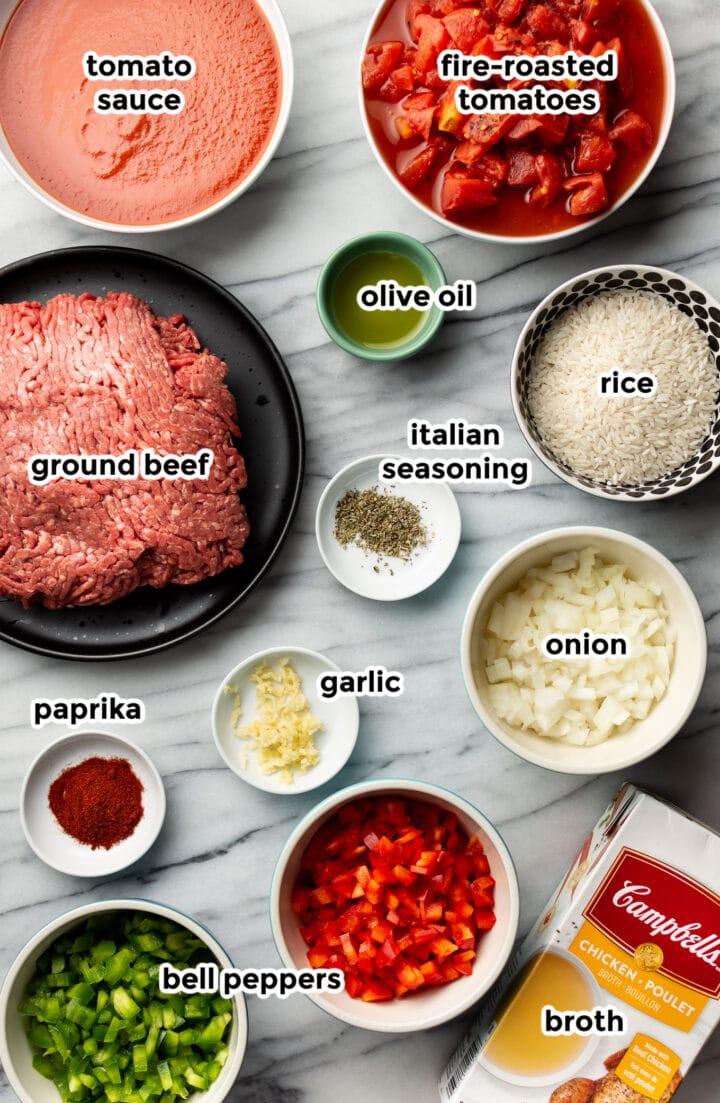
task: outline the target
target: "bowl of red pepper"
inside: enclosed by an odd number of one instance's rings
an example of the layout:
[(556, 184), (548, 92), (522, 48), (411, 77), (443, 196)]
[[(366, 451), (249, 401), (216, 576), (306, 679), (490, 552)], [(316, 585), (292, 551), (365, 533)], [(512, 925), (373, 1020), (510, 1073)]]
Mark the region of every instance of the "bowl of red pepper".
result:
[(99, 878), (116, 873), (137, 862), (154, 843), (162, 827), (166, 808), (164, 787), (157, 769), (142, 749), (127, 739), (108, 733), (82, 731), (65, 735), (42, 750), (29, 767), (23, 785), (20, 803), (21, 820), (27, 841), (36, 854), (49, 866), (68, 875)]
[(407, 780), (376, 780), (349, 786), (323, 801), (297, 825), (278, 858), (271, 889), (271, 923), (276, 946), (286, 967), (296, 969), (342, 970), (345, 981), (344, 991), (315, 990), (308, 995), (322, 1010), (351, 1025), (383, 1032), (410, 1032), (432, 1028), (463, 1013), (489, 991), (507, 963), (517, 934), (520, 895), (511, 854), (494, 826), (468, 800), (434, 784)]
[(675, 104), (675, 72), (671, 48), (663, 25), (649, 0), (478, 0), (470, 8), (465, 0), (383, 0), (374, 16), (363, 46), (360, 88), (361, 113), (369, 143), (386, 175), (415, 205), (445, 225), (470, 237), (518, 243), (557, 239), (590, 227), (617, 210), (638, 190), (656, 164), (669, 135)]

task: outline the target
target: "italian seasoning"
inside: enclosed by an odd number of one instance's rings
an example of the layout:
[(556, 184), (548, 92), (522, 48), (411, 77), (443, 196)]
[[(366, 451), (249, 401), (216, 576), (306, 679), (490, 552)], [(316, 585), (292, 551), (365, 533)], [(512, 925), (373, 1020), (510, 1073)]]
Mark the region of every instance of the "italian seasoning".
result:
[(334, 536), (341, 546), (356, 545), (368, 552), (383, 557), (393, 557), (408, 561), (419, 548), (428, 544), (428, 534), (417, 505), (404, 498), (375, 486), (362, 491), (352, 489), (336, 505)]

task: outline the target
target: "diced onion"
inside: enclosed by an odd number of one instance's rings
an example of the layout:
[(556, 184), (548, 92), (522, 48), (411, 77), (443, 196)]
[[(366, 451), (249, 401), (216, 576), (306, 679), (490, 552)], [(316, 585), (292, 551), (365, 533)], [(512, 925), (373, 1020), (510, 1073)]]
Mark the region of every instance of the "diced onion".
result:
[[(496, 602), (490, 612), (480, 650), (491, 705), (499, 718), (514, 727), (576, 746), (592, 746), (628, 729), (644, 718), (667, 691), (674, 658), (675, 633), (658, 586), (649, 580), (633, 580), (626, 565), (603, 561), (596, 549), (587, 548), (555, 557), (549, 565), (531, 568), (515, 587)], [(553, 635), (578, 634), (587, 630), (594, 635), (624, 636), (630, 644), (627, 656), (593, 656), (581, 658), (548, 657), (541, 648), (544, 640)]]

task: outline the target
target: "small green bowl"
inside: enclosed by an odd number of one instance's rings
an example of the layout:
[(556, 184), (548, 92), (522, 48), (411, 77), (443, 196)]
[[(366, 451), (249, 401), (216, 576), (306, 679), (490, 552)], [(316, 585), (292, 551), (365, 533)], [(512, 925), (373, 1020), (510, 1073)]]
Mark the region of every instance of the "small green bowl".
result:
[(433, 253), (423, 244), (411, 237), (397, 232), (382, 231), (358, 236), (339, 247), (330, 257), (321, 271), (316, 292), (317, 309), (322, 323), (328, 334), (338, 346), (357, 357), (376, 362), (386, 362), (410, 358), (418, 353), (433, 339), (444, 320), (444, 311), (433, 305), (429, 310), (422, 328), (405, 342), (386, 348), (370, 348), (351, 339), (337, 323), (332, 305), (333, 288), (340, 273), (352, 262), (362, 255), (370, 253), (393, 253), (401, 255), (416, 265), (428, 287), (434, 291), (446, 284), (447, 280), (443, 269)]

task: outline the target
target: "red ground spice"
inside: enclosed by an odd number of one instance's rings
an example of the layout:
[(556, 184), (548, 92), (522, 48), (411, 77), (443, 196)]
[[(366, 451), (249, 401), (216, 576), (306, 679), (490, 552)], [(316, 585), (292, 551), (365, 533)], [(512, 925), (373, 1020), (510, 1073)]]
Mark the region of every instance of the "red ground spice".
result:
[(142, 800), (143, 785), (126, 759), (91, 757), (76, 766), (67, 768), (50, 786), (48, 797), (50, 807), (63, 830), (80, 842), (94, 849), (102, 848), (109, 849), (131, 835), (142, 818), (144, 810)]

